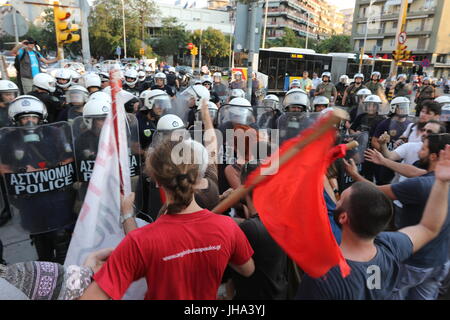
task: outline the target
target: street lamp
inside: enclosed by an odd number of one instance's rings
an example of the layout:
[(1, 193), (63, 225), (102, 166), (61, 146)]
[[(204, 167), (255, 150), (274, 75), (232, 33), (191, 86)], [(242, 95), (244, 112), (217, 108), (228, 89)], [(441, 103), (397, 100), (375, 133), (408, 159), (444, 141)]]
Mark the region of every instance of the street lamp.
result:
[(122, 4), (122, 9), (123, 27), (123, 33), (124, 51), (124, 58), (127, 58), (127, 54), (126, 39), (125, 19), (125, 15), (124, 0), (121, 0)]
[(357, 72), (361, 73), (362, 65), (362, 63), (361, 63), (364, 57), (367, 38), (368, 33), (369, 23), (372, 18), (372, 20), (375, 18), (370, 15), (370, 14), (372, 6), (375, 1), (376, 0), (371, 0), (368, 9), (368, 11), (366, 23), (365, 33), (362, 51), (360, 57), (359, 67), (359, 71)]
[(269, 0), (266, 0), (265, 3), (265, 13), (264, 24), (263, 35), (262, 46), (263, 50), (265, 48), (266, 34), (267, 25), (268, 11)]

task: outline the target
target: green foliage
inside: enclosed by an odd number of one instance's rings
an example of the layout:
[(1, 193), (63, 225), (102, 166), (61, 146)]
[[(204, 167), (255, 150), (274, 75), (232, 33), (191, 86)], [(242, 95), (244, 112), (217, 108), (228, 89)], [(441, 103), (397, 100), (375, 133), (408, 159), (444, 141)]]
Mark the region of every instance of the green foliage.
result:
[(318, 53), (341, 52), (352, 52), (351, 39), (351, 37), (346, 35), (333, 35), (329, 38), (321, 41), (317, 44), (316, 50)]
[(153, 51), (158, 55), (162, 57), (166, 57), (178, 54), (179, 50), (184, 48), (188, 42), (188, 34), (185, 30), (184, 25), (178, 23), (177, 18), (163, 18), (162, 21), (161, 37), (153, 41), (152, 44)]
[(201, 43), (202, 47), (202, 56), (206, 56), (209, 65), (212, 58), (217, 58), (228, 57), (230, 52), (229, 48), (229, 44), (230, 38), (225, 36), (221, 31), (210, 27), (205, 30), (196, 30), (190, 34), (189, 40), (199, 48)]
[[(91, 7), (91, 13), (89, 17), (89, 25), (90, 43), (92, 55), (98, 57), (102, 56), (106, 58), (110, 58), (114, 57), (116, 47), (119, 46), (123, 48), (123, 32), (122, 9), (122, 0), (96, 0)], [(156, 15), (156, 9), (152, 0), (129, 0), (125, 2), (125, 26), (127, 42), (127, 57), (139, 56), (139, 49), (143, 46), (146, 50), (146, 56), (151, 56), (151, 48), (145, 45), (147, 36), (145, 32), (145, 25)]]

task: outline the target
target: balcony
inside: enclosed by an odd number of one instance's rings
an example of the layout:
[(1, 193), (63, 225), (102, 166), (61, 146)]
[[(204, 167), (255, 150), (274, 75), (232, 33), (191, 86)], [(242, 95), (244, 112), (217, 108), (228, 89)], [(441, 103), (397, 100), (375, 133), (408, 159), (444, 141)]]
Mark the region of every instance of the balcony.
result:
[(291, 14), (290, 12), (285, 10), (286, 11), (280, 11), (276, 12), (272, 11), (273, 12), (268, 12), (268, 17), (275, 17), (284, 16), (287, 18), (286, 19), (295, 21), (300, 24), (309, 25), (309, 27), (314, 28), (319, 26), (317, 24), (310, 21), (309, 24), (306, 16), (299, 16)]

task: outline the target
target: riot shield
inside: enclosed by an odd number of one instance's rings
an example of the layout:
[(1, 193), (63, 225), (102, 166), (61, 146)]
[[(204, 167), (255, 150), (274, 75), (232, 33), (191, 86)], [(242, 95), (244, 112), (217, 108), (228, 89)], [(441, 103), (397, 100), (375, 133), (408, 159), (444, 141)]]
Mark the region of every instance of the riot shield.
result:
[[(358, 147), (347, 151), (345, 158), (347, 161), (353, 159), (357, 167), (360, 174), (362, 174), (363, 170), (363, 166), (365, 162), (364, 153), (368, 147), (369, 139), (369, 134), (366, 130), (366, 132), (361, 132), (356, 134), (340, 136), (339, 143), (346, 144), (352, 141), (358, 141)], [(341, 192), (353, 184), (354, 180), (348, 175), (343, 167), (339, 172), (338, 183), (340, 192)]]
[(0, 107), (0, 128), (5, 127), (10, 125), (10, 120), (8, 114), (8, 107)]
[(321, 113), (295, 112), (289, 112), (280, 116), (277, 121), (277, 128), (279, 131), (279, 139), (280, 143), (285, 141), (296, 136), (303, 131), (312, 125), (319, 117)]
[(218, 120), (219, 126), (229, 123), (251, 126), (249, 125), (256, 125), (256, 118), (253, 112), (252, 107), (245, 107), (230, 105), (225, 105), (219, 109)]
[(76, 173), (70, 126), (65, 122), (58, 122), (53, 124), (21, 127), (10, 127), (0, 129), (0, 170), (3, 177), (10, 207), (12, 214), (21, 218), (16, 220), (25, 231), (31, 234), (37, 234), (57, 230), (74, 223), (76, 219), (73, 209), (75, 197), (74, 184), (76, 180)]
[(256, 118), (256, 122), (258, 126), (258, 128), (263, 129), (274, 129), (276, 128), (276, 124), (277, 114), (272, 108), (262, 106), (258, 106), (253, 108), (254, 110), (254, 114)]
[(83, 114), (83, 106), (70, 106), (69, 111), (68, 109), (67, 121), (71, 126), (72, 124), (76, 118), (82, 116)]
[[(77, 194), (76, 213), (80, 210), (86, 194), (89, 182), (93, 172), (95, 162), (97, 155), (101, 129), (103, 125), (104, 118), (92, 119), (87, 119), (84, 117), (77, 117), (72, 124), (72, 131), (74, 139), (74, 149), (77, 166), (78, 183), (76, 184)], [(131, 184), (133, 192), (140, 192), (141, 190), (138, 182), (142, 164), (141, 157), (142, 151), (140, 147), (138, 133), (138, 122), (136, 118), (133, 114), (127, 114), (127, 127), (126, 125), (127, 134), (129, 157)]]

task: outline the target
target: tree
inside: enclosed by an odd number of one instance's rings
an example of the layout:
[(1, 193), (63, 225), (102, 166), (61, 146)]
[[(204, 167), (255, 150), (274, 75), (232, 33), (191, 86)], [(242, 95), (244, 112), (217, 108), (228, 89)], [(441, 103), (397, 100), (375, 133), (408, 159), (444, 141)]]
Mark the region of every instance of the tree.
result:
[(160, 56), (166, 58), (173, 55), (177, 55), (181, 49), (185, 47), (188, 41), (188, 35), (185, 30), (184, 25), (178, 23), (176, 18), (170, 17), (172, 18), (162, 18), (161, 38), (155, 39), (151, 44), (154, 52)]
[[(93, 56), (114, 57), (116, 46), (123, 46), (123, 33), (122, 4), (122, 0), (95, 0), (91, 8), (91, 13), (89, 17), (89, 28), (91, 49)], [(145, 32), (145, 25), (154, 17), (157, 11), (152, 0), (130, 0), (125, 2), (125, 15), (127, 46), (127, 56), (139, 56), (139, 50), (143, 45), (143, 41), (146, 41)]]
[(207, 60), (207, 64), (210, 64), (211, 59), (225, 57), (229, 56), (229, 37), (228, 40), (221, 31), (213, 28), (209, 26), (205, 31), (201, 30), (195, 30), (190, 36), (190, 41), (198, 47), (202, 46), (202, 56), (206, 56)]
[(332, 35), (331, 37), (323, 40), (318, 43), (316, 47), (316, 51), (319, 53), (340, 52), (351, 52), (352, 50), (351, 41), (351, 37), (346, 35)]

